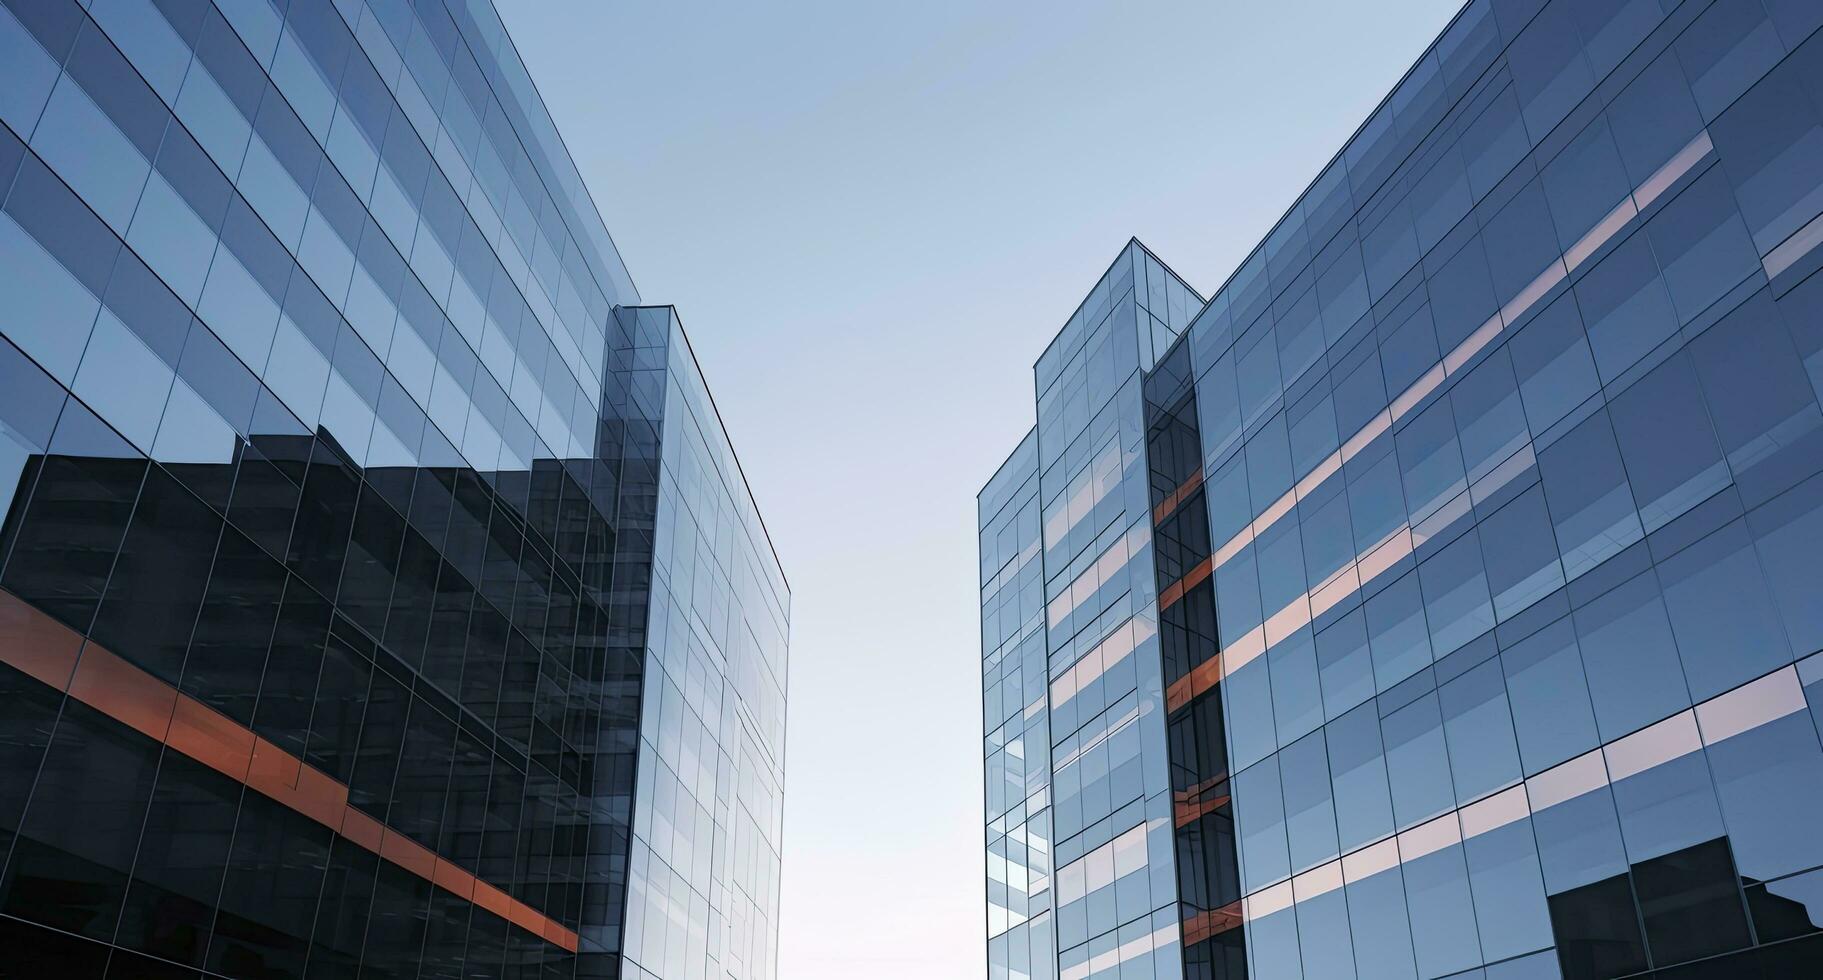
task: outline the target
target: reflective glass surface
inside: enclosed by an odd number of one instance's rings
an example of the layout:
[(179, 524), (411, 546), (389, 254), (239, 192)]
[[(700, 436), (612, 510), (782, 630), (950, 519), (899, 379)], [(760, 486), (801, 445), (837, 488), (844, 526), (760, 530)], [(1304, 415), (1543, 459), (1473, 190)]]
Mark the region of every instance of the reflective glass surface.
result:
[[(1082, 330), (1066, 330), (1039, 364), (1035, 470), (1060, 508), (1044, 511), (1044, 570), (1114, 568), (1144, 552), (1153, 565), (1162, 710), (1147, 710), (1144, 659), (1134, 717), (1142, 747), (1162, 728), (1172, 788), (1177, 921), (1186, 976), (1805, 976), (1823, 969), (1823, 913), (1808, 882), (1819, 872), (1823, 647), (1815, 555), (1823, 530), (1823, 171), (1813, 165), (1823, 132), (1823, 11), (1811, 4), (1750, 0), (1473, 0), (1174, 343), (1141, 360), (1153, 534), (1147, 550), (1105, 535), (1094, 491), (1043, 482), (1056, 465), (1071, 473), (1074, 426), (1095, 418), (1058, 393)], [(1068, 832), (1085, 831), (1114, 800), (1091, 753), (1108, 726), (1054, 735), (1083, 777), (1055, 768), (1060, 838), (1069, 794)], [(1100, 578), (1072, 578), (1069, 600), (1047, 587), (1049, 658), (1102, 613)], [(1131, 347), (1091, 348), (1087, 378), (1125, 376)], [(1113, 976), (1090, 957), (1059, 959), (1062, 977)], [(1067, 717), (1072, 729), (1120, 706), (1116, 697)], [(1029, 716), (1059, 718), (1056, 688)], [(1060, 949), (1097, 933), (1074, 919)], [(1034, 975), (993, 960), (995, 980)]]
[(81, 977), (771, 977), (775, 973), (789, 589), (674, 310), (643, 304), (491, 4), (350, 0), (4, 0), (0, 5), (0, 659), (7, 704), (0, 802), (0, 974)]

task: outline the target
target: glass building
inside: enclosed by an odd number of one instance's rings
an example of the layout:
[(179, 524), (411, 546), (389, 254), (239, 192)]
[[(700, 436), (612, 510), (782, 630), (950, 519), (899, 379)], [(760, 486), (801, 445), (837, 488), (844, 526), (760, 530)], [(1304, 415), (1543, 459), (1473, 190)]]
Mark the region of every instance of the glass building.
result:
[(1823, 5), (1807, 0), (1473, 0), (1207, 303), (1133, 242), (1036, 364), (1036, 425), (979, 495), (990, 979), (1806, 977), (1823, 973), (1823, 274)]
[(484, 0), (0, 0), (0, 714), (0, 976), (79, 978), (752, 978), (775, 976), (789, 589), (675, 310), (642, 302), (494, 9)]

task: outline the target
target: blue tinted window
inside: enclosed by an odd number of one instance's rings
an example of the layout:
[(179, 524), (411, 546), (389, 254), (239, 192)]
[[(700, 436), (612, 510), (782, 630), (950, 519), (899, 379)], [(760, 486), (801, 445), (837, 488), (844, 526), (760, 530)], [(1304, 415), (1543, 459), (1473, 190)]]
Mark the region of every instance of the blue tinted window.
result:
[(1411, 937), (1411, 922), (1405, 899), (1403, 876), (1398, 865), (1394, 864), (1391, 868), (1347, 884), (1345, 889), (1353, 931), (1355, 966), (1360, 980), (1401, 980), (1414, 976), (1416, 968)]
[(1489, 960), (1504, 959), (1549, 945), (1553, 938), (1531, 822), (1524, 818), (1464, 840), (1463, 848), (1471, 886), (1483, 955)]
[(1433, 692), (1381, 719), (1393, 808), (1398, 826), (1407, 828), (1452, 808), (1456, 803), (1437, 696)]
[(1333, 718), (1372, 697), (1375, 692), (1372, 662), (1368, 646), (1364, 613), (1356, 609), (1316, 636), (1319, 679), (1327, 717)]
[(1706, 118), (1714, 118), (1778, 61), (1785, 51), (1760, 0), (1719, 0), (1679, 35), (1675, 48), (1691, 84), (1694, 95)]
[(1575, 290), (1598, 370), (1603, 381), (1608, 383), (1677, 331), (1678, 321), (1646, 236), (1637, 233), (1619, 246), (1576, 284)]
[(1500, 661), (1494, 658), (1441, 686), (1438, 691), (1458, 800), (1464, 804), (1516, 781), (1520, 776), (1520, 763)]
[(1559, 261), (1561, 249), (1540, 182), (1535, 180), (1488, 222), (1483, 235), (1496, 296), (1500, 302), (1507, 303), (1540, 276), (1550, 264)]
[(1399, 431), (1397, 439), (1404, 489), (1414, 524), (1421, 521), (1461, 491), (1465, 485), (1465, 473), (1458, 443), (1456, 426), (1447, 398), (1434, 403)]
[(1421, 977), (1439, 977), (1474, 966), (1484, 960), (1478, 943), (1474, 908), (1461, 846), (1453, 844), (1403, 864), (1402, 869), (1413, 922), (1423, 924), (1413, 930), (1412, 936)]
[(1637, 501), (1645, 531), (1649, 534), (1704, 500), (1730, 481), (1688, 355), (1679, 353), (1613, 399), (1609, 408), (1621, 454)]
[(1596, 719), (1604, 742), (1623, 735), (1688, 707), (1690, 698), (1655, 575), (1647, 571), (1577, 610), (1574, 617)]
[(1393, 830), (1394, 820), (1378, 715), (1375, 705), (1367, 704), (1347, 713), (1328, 726), (1324, 731), (1333, 782), (1335, 811), (1339, 826), (1339, 846), (1345, 852), (1383, 837)]
[(1426, 625), (1417, 574), (1408, 574), (1368, 600), (1365, 609), (1370, 644), (1378, 689), (1384, 691), (1431, 663), (1430, 631)]
[(1711, 169), (1649, 221), (1646, 227), (1681, 322), (1692, 321), (1747, 276), (1759, 272), (1761, 266), (1723, 174), (1717, 169)]
[(1285, 747), (1279, 756), (1285, 803), (1291, 865), (1294, 872), (1306, 870), (1337, 855), (1337, 831), (1328, 757), (1323, 733), (1318, 732)]
[(1792, 656), (1744, 521), (1737, 520), (1678, 553), (1660, 560), (1657, 569), (1692, 697), (1699, 702), (1791, 661)]
[(1481, 553), (1478, 534), (1471, 530), (1423, 563), (1419, 569), (1425, 600), (1425, 610), (1435, 655), (1440, 659), (1493, 627), (1494, 619)]
[(1633, 187), (1640, 186), (1677, 153), (1703, 128), (1703, 121), (1674, 53), (1666, 50), (1610, 102), (1607, 112), (1616, 144)]
[(1314, 645), (1307, 628), (1296, 631), (1290, 638), (1274, 645), (1268, 653), (1279, 742), (1285, 745), (1322, 724), (1323, 717)]
[(1524, 158), (1531, 145), (1521, 119), (1519, 102), (1513, 87), (1509, 86), (1493, 99), (1485, 110), (1465, 127), (1460, 140), (1471, 188), (1477, 199), (1487, 194)]
[(1599, 380), (1573, 296), (1562, 296), (1549, 306), (1514, 337), (1508, 345), (1531, 431), (1542, 434), (1598, 390)]
[(1575, 19), (1596, 78), (1602, 78), (1642, 41), (1665, 15), (1657, 0), (1581, 0), (1566, 4)]
[(1688, 752), (1633, 775), (1615, 779), (1612, 789), (1629, 861), (1635, 864), (1716, 838), (1724, 832), (1705, 755), (1695, 743), (1694, 723), (1682, 721), (1670, 723), (1680, 729), (1688, 727)]
[(1572, 20), (1568, 3), (1549, 4), (1510, 44), (1507, 56), (1515, 87), (1523, 107), (1527, 130), (1537, 138), (1543, 138), (1593, 87), (1594, 76), (1583, 54), (1583, 47)]
[(1278, 761), (1270, 759), (1242, 771), (1235, 779), (1235, 816), (1240, 842), (1243, 891), (1252, 892), (1290, 874), (1285, 822)]
[(1502, 652), (1502, 661), (1520, 754), (1527, 774), (1540, 772), (1583, 753), (1599, 743), (1575, 630), (1568, 618), (1559, 620)]
[(1813, 390), (1799, 363), (1788, 333), (1779, 329), (1780, 321), (1763, 291), (1690, 343), (1691, 349), (1716, 433), (1748, 508), (1823, 467), (1823, 423)]
[(1643, 533), (1606, 414), (1599, 411), (1538, 454), (1538, 461), (1547, 501), (1562, 554), (1566, 579), (1574, 580), (1640, 538)]
[(1550, 519), (1541, 489), (1535, 485), (1482, 521), (1478, 528), (1485, 556), (1489, 590), (1496, 618), (1505, 621), (1562, 586), (1564, 578)]
[(1438, 330), (1438, 338), (1444, 350), (1452, 349), (1492, 317), (1498, 308), (1481, 239), (1476, 237), (1429, 275), (1427, 287)]
[(1823, 210), (1823, 181), (1816, 175), (1814, 162), (1823, 152), (1823, 115), (1800, 83), (1796, 64), (1790, 64), (1773, 73), (1715, 121), (1710, 131), (1758, 251), (1766, 254)]
[(1605, 119), (1598, 116), (1543, 169), (1543, 180), (1563, 249), (1567, 252), (1629, 196), (1631, 186)]

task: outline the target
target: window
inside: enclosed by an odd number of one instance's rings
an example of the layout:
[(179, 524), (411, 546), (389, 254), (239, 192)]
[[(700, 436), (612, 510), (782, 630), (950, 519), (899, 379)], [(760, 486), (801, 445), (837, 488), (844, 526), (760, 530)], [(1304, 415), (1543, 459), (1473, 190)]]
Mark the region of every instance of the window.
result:
[(1659, 562), (1657, 569), (1692, 697), (1701, 701), (1791, 661), (1792, 655), (1770, 597), (1744, 520), (1737, 520)]
[(1567, 253), (1595, 226), (1628, 199), (1631, 187), (1605, 118), (1598, 116), (1583, 131), (1570, 141), (1543, 170), (1543, 181), (1563, 250)]
[[(1470, 882), (1483, 956), (1488, 960), (1504, 959), (1549, 945), (1554, 941), (1530, 819), (1522, 817), (1464, 838), (1463, 849)], [(1503, 819), (1507, 814), (1503, 802), (1510, 794), (1523, 803), (1523, 796), (1516, 790), (1486, 805), (1500, 811), (1500, 815), (1486, 819)], [(1468, 811), (1463, 818), (1465, 828), (1470, 827), (1476, 811)]]
[(1343, 715), (1325, 729), (1330, 772), (1332, 776), (1335, 813), (1339, 828), (1339, 847), (1345, 853), (1390, 834), (1395, 826), (1378, 712), (1374, 704), (1365, 704)]
[(1575, 611), (1575, 623), (1597, 723), (1604, 741), (1612, 740), (1688, 707), (1690, 698), (1655, 575), (1648, 572), (1635, 577)]
[(1501, 346), (1456, 384), (1450, 394), (1469, 482), (1477, 482), (1526, 444), (1529, 438), (1523, 407), (1507, 349)]
[(1248, 894), (1290, 875), (1285, 819), (1277, 759), (1268, 759), (1241, 772), (1235, 778), (1234, 800), (1237, 829), (1239, 836), (1243, 891)]
[(1565, 295), (1558, 298), (1515, 336), (1508, 345), (1531, 431), (1542, 434), (1568, 415), (1599, 389), (1599, 380), (1573, 297)]
[(1784, 48), (1760, 0), (1718, 0), (1679, 35), (1675, 49), (1705, 118), (1713, 119), (1784, 56)]
[(1419, 523), (1465, 488), (1465, 474), (1457, 438), (1457, 430), (1448, 399), (1439, 399), (1398, 432), (1397, 439), (1405, 497), (1410, 504), (1412, 523)]
[(1575, 18), (1596, 78), (1603, 78), (1637, 46), (1665, 16), (1656, 0), (1584, 0), (1567, 5)]
[(1698, 720), (1708, 745), (1707, 753), (1741, 877), (1762, 882), (1823, 863), (1823, 843), (1813, 831), (1823, 814), (1823, 758), (1795, 671), (1784, 670), (1755, 682), (1698, 709)]
[(1564, 584), (1564, 576), (1542, 490), (1535, 485), (1482, 521), (1478, 528), (1486, 561), (1488, 585), (1496, 618), (1504, 622), (1555, 591)]
[(1364, 613), (1357, 608), (1316, 636), (1318, 673), (1326, 717), (1332, 719), (1367, 700), (1375, 694), (1372, 662), (1368, 646)]
[(1383, 692), (1431, 663), (1430, 633), (1425, 621), (1417, 574), (1409, 573), (1368, 600), (1365, 607), (1369, 638), (1378, 690)]
[(1430, 693), (1388, 715), (1382, 721), (1387, 767), (1395, 817), (1399, 828), (1409, 828), (1455, 807), (1455, 799), (1437, 694)]
[(1620, 92), (1608, 106), (1608, 117), (1617, 148), (1625, 164), (1632, 188), (1644, 183), (1703, 129), (1703, 121), (1674, 52), (1665, 51)]
[(1538, 139), (1549, 133), (1556, 125), (1592, 88), (1595, 78), (1583, 54), (1583, 46), (1569, 12), (1570, 4), (1550, 4), (1510, 44), (1507, 56), (1515, 87), (1523, 106), (1526, 129)]
[(1621, 454), (1640, 510), (1642, 525), (1648, 534), (1694, 507), (1730, 482), (1688, 355), (1681, 351), (1612, 400), (1609, 408)]
[(1336, 816), (1332, 793), (1329, 762), (1324, 735), (1318, 731), (1281, 750), (1279, 761), (1282, 775), (1291, 866), (1293, 872), (1301, 872), (1333, 858), (1338, 854)]
[(1432, 647), (1438, 659), (1454, 651), (1493, 627), (1494, 620), (1477, 532), (1472, 529), (1420, 565), (1419, 572), (1425, 596), (1425, 613), (1430, 629)]
[(1531, 147), (1521, 116), (1519, 101), (1512, 86), (1508, 86), (1492, 99), (1487, 108), (1464, 128), (1460, 140), (1471, 188), (1477, 200), (1486, 195), (1524, 158)]
[(1643, 533), (1606, 414), (1599, 411), (1541, 452), (1538, 459), (1545, 494), (1563, 557), (1565, 578), (1572, 581), (1639, 539)]
[(1648, 222), (1647, 229), (1681, 323), (1690, 323), (1747, 276), (1759, 272), (1761, 266), (1727, 182), (1719, 169), (1710, 169)]
[(1823, 417), (1788, 334), (1778, 329), (1780, 322), (1763, 290), (1691, 343), (1692, 354), (1714, 425), (1746, 506), (1751, 508), (1823, 466)]
[(1561, 250), (1540, 181), (1534, 180), (1486, 224), (1483, 234), (1496, 297), (1503, 304), (1511, 301), (1552, 265), (1559, 262)]
[(1536, 774), (1575, 757), (1597, 745), (1599, 741), (1577, 638), (1570, 620), (1566, 616), (1503, 651), (1501, 660), (1520, 754), (1526, 774)]
[[(1462, 846), (1455, 842), (1412, 858), (1405, 840), (1400, 845), (1407, 858), (1401, 869), (1414, 928), (1412, 937), (1421, 977), (1439, 977), (1475, 966), (1485, 959), (1477, 941), (1477, 927)], [(1445, 829), (1451, 838), (1460, 836), (1452, 816)]]
[(1803, 89), (1795, 62), (1779, 69), (1749, 91), (1711, 126), (1711, 133), (1758, 251), (1764, 255), (1823, 211), (1823, 180), (1819, 180), (1812, 164), (1823, 152), (1823, 121), (1812, 99)]
[(1492, 658), (1438, 688), (1458, 803), (1468, 803), (1520, 779), (1520, 763), (1500, 660)]

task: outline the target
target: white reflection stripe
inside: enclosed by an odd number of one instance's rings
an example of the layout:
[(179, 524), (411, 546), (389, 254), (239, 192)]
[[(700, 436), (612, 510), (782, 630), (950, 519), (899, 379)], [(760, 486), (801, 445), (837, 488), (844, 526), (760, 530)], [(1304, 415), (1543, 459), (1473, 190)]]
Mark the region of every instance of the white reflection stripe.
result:
[(1463, 837), (1470, 838), (1486, 833), (1525, 818), (1532, 812), (1528, 802), (1524, 784), (1522, 783), (1462, 808), (1460, 814)]
[[(1614, 750), (1619, 749), (1626, 766), (1649, 757), (1661, 757), (1659, 764), (1687, 755), (1692, 746), (1711, 745), (1807, 708), (1796, 667), (1788, 666), (1640, 731), (1565, 762), (1549, 770), (1400, 833), (1341, 855), (1339, 863), (1344, 882), (1353, 883), (1465, 840), (1469, 840), (1608, 785)], [(1281, 909), (1296, 882), (1300, 901), (1306, 887), (1313, 889), (1321, 879), (1302, 880), (1338, 863), (1334, 862), (1260, 890), (1245, 899), (1252, 919), (1255, 908)], [(1617, 768), (1613, 777), (1615, 782), (1645, 770)], [(1704, 719), (1703, 739), (1697, 740), (1699, 718)], [(1810, 659), (1823, 666), (1823, 653)]]
[(1565, 264), (1572, 270), (1576, 269), (1632, 219), (1638, 212), (1633, 199), (1629, 196), (1622, 199), (1618, 205), (1564, 254)]
[(1531, 805), (1537, 810), (1543, 810), (1608, 785), (1606, 766), (1599, 748), (1536, 775), (1526, 781)]
[(1409, 862), (1458, 843), (1463, 839), (1456, 811), (1452, 811), (1397, 835), (1402, 862)]
[(1247, 897), (1244, 902), (1244, 915), (1247, 920), (1256, 920), (1290, 907), (1293, 903), (1293, 890), (1291, 882), (1288, 880), (1283, 882), (1264, 888)]
[(1643, 210), (1709, 153), (1713, 147), (1709, 134), (1705, 130), (1699, 132), (1691, 141), (1635, 190), (1633, 197), (1639, 209)]
[(1618, 782), (1638, 773), (1697, 751), (1702, 746), (1693, 711), (1687, 710), (1611, 743), (1603, 747), (1611, 782)]
[(1452, 376), (1459, 372), (1471, 358), (1495, 339), (1504, 327), (1501, 318), (1497, 315), (1491, 317), (1480, 327), (1456, 348), (1446, 355), (1443, 362), (1446, 373)]
[[(1498, 337), (1504, 326), (1513, 323), (1567, 276), (1567, 269), (1575, 267), (1600, 248), (1642, 210), (1709, 153), (1713, 146), (1706, 131), (1699, 132), (1687, 145), (1635, 190), (1630, 201), (1624, 201), (1559, 259), (1555, 259), (1535, 279), (1441, 360), (1442, 377), (1428, 372), (1392, 400), (1390, 404), (1344, 443), (1336, 455), (1336, 468), (1350, 460), (1390, 427), (1392, 420), (1423, 399), (1446, 376), (1453, 375)], [(1295, 488), (1285, 494), (1245, 528), (1214, 551), (1216, 568), (1222, 565), (1271, 523), (1264, 515), (1269, 512), (1280, 515), (1289, 510), (1288, 501), (1299, 499), (1306, 492)], [(1782, 256), (1781, 272), (1812, 246), (1804, 246), (1785, 259), (1778, 248), (1772, 254)], [(1823, 240), (1823, 215), (1798, 235), (1813, 232)], [(1401, 410), (1391, 410), (1398, 405), (1406, 406)], [(1328, 459), (1319, 468), (1330, 466)]]
[(1389, 838), (1355, 851), (1342, 858), (1344, 877), (1348, 883), (1356, 882), (1396, 866), (1400, 863), (1398, 848), (1395, 839)]
[(1421, 401), (1440, 386), (1445, 376), (1443, 364), (1439, 362), (1433, 366), (1403, 392), (1394, 398), (1390, 405), (1391, 415), (1394, 420), (1400, 419), (1411, 412)]
[(1306, 901), (1341, 887), (1344, 883), (1340, 860), (1333, 860), (1292, 878), (1296, 902)]
[(1771, 250), (1762, 261), (1769, 279), (1778, 276), (1823, 241), (1823, 215), (1819, 215), (1785, 241)]
[(1695, 709), (1704, 743), (1713, 744), (1797, 712), (1806, 710), (1807, 704), (1794, 667), (1788, 667), (1713, 699)]

